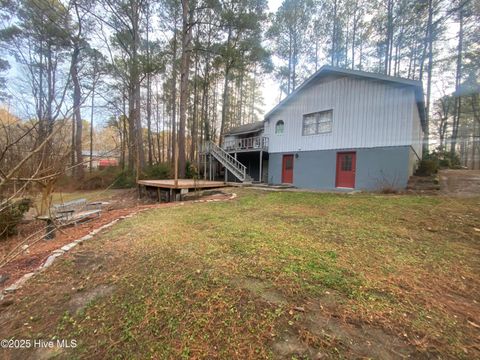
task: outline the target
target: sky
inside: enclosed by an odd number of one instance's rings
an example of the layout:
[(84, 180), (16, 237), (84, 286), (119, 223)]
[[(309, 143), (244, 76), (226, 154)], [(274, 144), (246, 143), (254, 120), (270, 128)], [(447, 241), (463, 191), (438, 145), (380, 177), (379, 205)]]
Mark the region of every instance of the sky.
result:
[[(274, 78), (271, 74), (267, 74), (262, 84), (262, 92), (264, 100), (264, 115), (277, 104), (280, 100), (279, 95), (280, 95), (279, 84)], [(283, 0), (268, 0), (269, 12), (275, 12), (281, 4)]]

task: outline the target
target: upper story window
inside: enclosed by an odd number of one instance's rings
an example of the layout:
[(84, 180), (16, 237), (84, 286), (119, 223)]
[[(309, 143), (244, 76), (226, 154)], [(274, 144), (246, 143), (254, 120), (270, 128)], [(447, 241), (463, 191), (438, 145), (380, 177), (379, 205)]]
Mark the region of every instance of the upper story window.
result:
[(280, 120), (276, 122), (275, 129), (275, 134), (283, 134), (284, 130), (284, 121), (282, 120)]
[(333, 115), (333, 110), (328, 110), (326, 111), (317, 112), (303, 115), (303, 128), (302, 133), (305, 137), (305, 135), (312, 135), (331, 132), (332, 131)]

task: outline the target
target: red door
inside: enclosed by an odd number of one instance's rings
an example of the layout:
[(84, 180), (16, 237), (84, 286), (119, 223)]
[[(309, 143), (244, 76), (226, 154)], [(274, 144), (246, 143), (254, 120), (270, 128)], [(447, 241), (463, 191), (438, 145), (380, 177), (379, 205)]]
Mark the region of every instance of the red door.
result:
[(356, 152), (346, 152), (342, 153), (337, 153), (336, 176), (336, 187), (354, 188), (355, 186), (356, 155)]
[(283, 155), (282, 170), (282, 183), (293, 183), (293, 167), (294, 159), (293, 155)]

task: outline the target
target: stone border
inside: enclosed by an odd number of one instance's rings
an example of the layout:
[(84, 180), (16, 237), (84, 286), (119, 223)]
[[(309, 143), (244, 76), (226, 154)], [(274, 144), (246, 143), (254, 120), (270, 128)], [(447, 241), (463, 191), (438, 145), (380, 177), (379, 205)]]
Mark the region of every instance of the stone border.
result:
[[(61, 256), (83, 242), (91, 239), (97, 234), (103, 230), (107, 229), (114, 225), (121, 220), (131, 218), (141, 212), (152, 209), (156, 207), (150, 207), (148, 208), (144, 208), (130, 214), (122, 216), (98, 228), (93, 230), (86, 235), (53, 251), (50, 256), (46, 259), (44, 263), (31, 272), (23, 275), (23, 276), (8, 287), (4, 289), (0, 293), (0, 302), (8, 294), (13, 293), (19, 289), (31, 278), (37, 274), (42, 272), (53, 264), (57, 258)], [(216, 202), (233, 200), (237, 197), (237, 193), (232, 193), (228, 199), (214, 199), (198, 200), (190, 201), (193, 203), (197, 203)], [(180, 202), (177, 204), (172, 205), (184, 205), (186, 202)]]

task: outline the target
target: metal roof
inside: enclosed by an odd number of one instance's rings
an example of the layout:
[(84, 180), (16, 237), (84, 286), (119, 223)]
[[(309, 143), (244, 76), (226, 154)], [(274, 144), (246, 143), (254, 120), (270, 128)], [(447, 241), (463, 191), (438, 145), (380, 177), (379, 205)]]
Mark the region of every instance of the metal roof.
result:
[[(115, 157), (119, 157), (119, 154), (115, 151), (98, 151), (94, 150), (93, 152), (92, 150), (92, 156), (95, 157), (104, 158)], [(90, 151), (86, 150), (83, 150), (82, 152), (82, 156), (90, 157)]]
[(263, 130), (264, 126), (263, 121), (257, 121), (259, 122), (255, 122), (247, 124), (232, 128), (224, 133), (226, 134), (224, 135), (236, 135), (254, 132), (258, 131)]
[(293, 98), (316, 79), (330, 75), (341, 75), (345, 76), (365, 78), (378, 81), (398, 84), (401, 85), (414, 87), (416, 99), (422, 125), (425, 131), (425, 109), (423, 89), (421, 81), (412, 80), (399, 77), (389, 76), (377, 73), (365, 72), (366, 71), (344, 69), (342, 68), (325, 65), (312, 75), (270, 111), (264, 116), (265, 120), (278, 110), (284, 106)]

